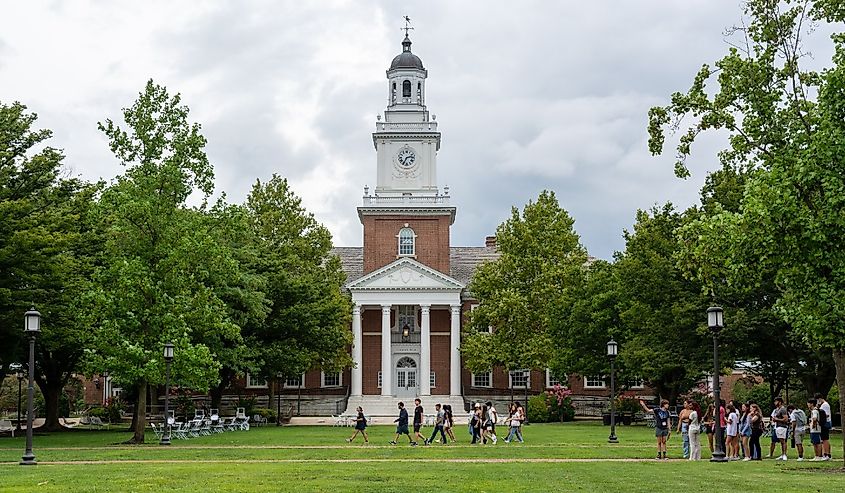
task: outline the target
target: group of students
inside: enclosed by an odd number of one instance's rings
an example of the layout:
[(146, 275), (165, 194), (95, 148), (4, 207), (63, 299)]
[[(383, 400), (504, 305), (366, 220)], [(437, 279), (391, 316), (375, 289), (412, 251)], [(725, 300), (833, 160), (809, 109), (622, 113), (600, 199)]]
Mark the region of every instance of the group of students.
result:
[[(421, 432), (423, 424), (424, 410), (421, 404), (421, 400), (417, 398), (414, 402), (413, 428), (414, 438), (411, 437), (409, 426), (409, 414), (403, 402), (398, 402), (399, 416), (393, 421), (397, 425), (394, 438), (389, 443), (395, 446), (401, 435), (407, 436), (410, 446), (417, 446), (420, 441), (426, 446), (435, 442), (445, 444), (457, 441), (453, 431), (454, 423), (454, 415), (450, 405), (436, 404), (434, 430), (429, 438), (425, 438)], [(499, 441), (496, 432), (496, 424), (499, 420), (499, 415), (491, 401), (484, 403), (475, 403), (468, 417), (468, 428), (472, 438), (472, 444), (491, 442), (495, 444)], [(525, 410), (519, 402), (514, 402), (509, 407), (509, 413), (504, 422), (509, 428), (509, 435), (504, 441), (508, 443), (515, 439), (523, 443), (521, 428), (525, 418)], [(354, 432), (346, 441), (350, 443), (354, 441), (357, 436), (361, 434), (365, 444), (370, 442), (366, 430), (368, 423), (361, 406), (356, 409), (357, 413)]]
[[(715, 451), (714, 441), (716, 426), (720, 427), (722, 440), (721, 447), (727, 459), (749, 461), (763, 459), (760, 439), (767, 429), (760, 405), (754, 402), (741, 403), (734, 401), (726, 404), (724, 400), (720, 402), (717, 425), (715, 406), (711, 404), (704, 414), (696, 401), (687, 398), (684, 408), (679, 414), (675, 430), (682, 435), (683, 458), (691, 460), (701, 460), (701, 433), (706, 435), (711, 453)], [(770, 422), (771, 444), (768, 458), (772, 458), (777, 445), (780, 444), (780, 454), (774, 460), (787, 461), (787, 442), (790, 438), (797, 451), (798, 461), (804, 461), (804, 441), (808, 434), (814, 451), (813, 461), (831, 460), (829, 435), (832, 424), (830, 405), (820, 393), (807, 401), (808, 414), (793, 405), (785, 406), (782, 397), (775, 398)], [(668, 400), (663, 400), (658, 408), (651, 409), (641, 399), (640, 404), (646, 412), (654, 412), (657, 443), (657, 459), (667, 459), (667, 441), (671, 433), (672, 424)]]

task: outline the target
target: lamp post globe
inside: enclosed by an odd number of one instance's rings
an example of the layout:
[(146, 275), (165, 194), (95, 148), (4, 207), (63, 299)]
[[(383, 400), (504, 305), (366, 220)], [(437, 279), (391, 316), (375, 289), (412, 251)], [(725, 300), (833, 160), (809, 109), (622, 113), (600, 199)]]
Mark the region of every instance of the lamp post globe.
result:
[(33, 439), (34, 405), (34, 383), (35, 361), (35, 342), (37, 334), (40, 332), (40, 322), (41, 314), (33, 307), (24, 314), (24, 332), (30, 338), (29, 343), (28, 387), (27, 428), (26, 448), (19, 465), (35, 465), (37, 464), (32, 444)]
[(610, 415), (611, 421), (611, 430), (608, 439), (608, 443), (618, 443), (618, 439), (615, 433), (615, 372), (614, 363), (615, 359), (618, 354), (618, 343), (611, 339), (607, 344), (607, 355), (610, 360), (611, 369), (610, 374), (611, 392), (610, 397), (611, 411)]
[(166, 365), (165, 405), (164, 410), (164, 428), (162, 436), (160, 440), (160, 445), (171, 445), (171, 427), (172, 425), (169, 414), (169, 396), (170, 374), (170, 369), (171, 363), (174, 357), (174, 346), (171, 342), (164, 345), (163, 355)]
[(728, 462), (724, 449), (724, 431), (721, 425), (722, 412), (720, 390), (720, 370), (718, 348), (719, 350), (719, 333), (724, 327), (724, 316), (723, 309), (718, 306), (712, 306), (707, 309), (708, 328), (713, 333), (713, 354), (714, 364), (713, 383), (714, 405), (714, 450), (711, 456), (710, 462)]

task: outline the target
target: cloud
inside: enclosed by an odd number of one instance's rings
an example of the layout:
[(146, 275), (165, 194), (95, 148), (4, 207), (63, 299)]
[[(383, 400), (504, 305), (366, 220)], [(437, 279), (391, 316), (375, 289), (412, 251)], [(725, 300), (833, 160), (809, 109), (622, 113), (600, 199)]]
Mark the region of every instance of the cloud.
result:
[[(428, 68), (427, 102), (443, 133), (438, 172), (440, 185), (449, 185), (459, 213), (451, 234), (453, 245), (478, 245), (517, 207), (550, 188), (576, 219), (576, 226), (591, 254), (606, 258), (622, 247), (621, 230), (631, 225), (635, 210), (670, 200), (682, 208), (695, 202), (706, 171), (715, 168), (715, 153), (724, 142), (717, 136), (703, 140), (690, 163), (694, 176), (685, 182), (672, 176), (672, 154), (653, 158), (646, 150), (646, 110), (667, 100), (670, 93), (687, 88), (701, 64), (719, 59), (727, 50), (721, 32), (740, 19), (741, 3), (696, 0), (669, 3), (663, 0), (571, 2), (483, 2), (365, 0), (216, 2), (102, 2), (80, 0), (64, 2), (16, 2), (5, 7), (0, 23), (0, 99), (22, 101), (39, 114), (39, 125), (55, 130), (52, 144), (65, 149), (68, 167), (89, 179), (110, 178), (121, 172), (95, 122), (120, 118), (120, 109), (131, 104), (149, 77), (180, 93), (209, 140), (207, 152), (215, 167), (217, 190), (233, 201), (242, 201), (255, 181), (277, 173), (287, 177), (308, 208), (330, 228), (338, 245), (361, 244), (361, 227), (356, 214), (364, 184), (374, 185), (376, 168), (371, 136), (377, 115), (387, 105), (386, 67), (400, 50), (402, 15), (413, 18), (412, 48)], [(807, 45), (821, 65), (831, 58), (824, 28)]]

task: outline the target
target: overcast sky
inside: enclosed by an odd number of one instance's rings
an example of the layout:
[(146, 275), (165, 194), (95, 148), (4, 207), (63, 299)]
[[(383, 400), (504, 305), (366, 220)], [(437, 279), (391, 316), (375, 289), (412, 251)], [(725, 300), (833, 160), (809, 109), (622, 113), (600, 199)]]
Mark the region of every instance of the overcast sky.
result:
[[(696, 149), (690, 180), (674, 178), (672, 149), (663, 157), (650, 157), (646, 147), (646, 112), (651, 105), (664, 104), (671, 92), (686, 89), (702, 63), (715, 61), (728, 50), (722, 31), (740, 20), (740, 0), (536, 1), (247, 1), (33, 1), (4, 3), (0, 17), (0, 102), (20, 101), (39, 115), (38, 125), (54, 130), (52, 145), (65, 149), (67, 167), (88, 179), (111, 178), (122, 171), (95, 124), (108, 118), (120, 120), (120, 109), (131, 105), (149, 77), (180, 94), (208, 139), (207, 153), (215, 168), (217, 189), (234, 202), (242, 202), (254, 181), (277, 173), (288, 178), (309, 209), (332, 231), (336, 246), (361, 245), (362, 231), (355, 208), (360, 205), (363, 185), (375, 185), (376, 160), (371, 136), (377, 115), (386, 107), (385, 69), (401, 49), (403, 14), (412, 18), (412, 49), (428, 68), (427, 102), (443, 133), (438, 168), (440, 186), (449, 185), (458, 213), (452, 232), (453, 246), (480, 245), (509, 214), (512, 205), (521, 207), (544, 189), (552, 189), (576, 221), (576, 229), (591, 255), (607, 259), (623, 247), (622, 230), (632, 226), (636, 209), (671, 201), (682, 208), (695, 202), (706, 171), (714, 169), (719, 137), (706, 138)], [(829, 42), (820, 34), (809, 44), (818, 61), (830, 61)]]

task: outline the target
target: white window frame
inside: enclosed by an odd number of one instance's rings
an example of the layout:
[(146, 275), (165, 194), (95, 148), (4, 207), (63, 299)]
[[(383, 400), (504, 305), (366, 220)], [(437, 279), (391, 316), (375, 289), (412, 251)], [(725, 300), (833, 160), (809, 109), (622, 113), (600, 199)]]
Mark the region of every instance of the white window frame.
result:
[[(628, 388), (634, 390), (640, 390), (645, 388), (644, 379), (640, 377), (633, 377), (635, 378), (628, 379), (628, 385), (629, 384)], [(636, 385), (630, 385), (632, 383), (636, 383)]]
[(552, 373), (550, 369), (546, 368), (546, 388), (554, 388), (555, 384), (563, 386), (563, 382), (561, 382), (559, 378), (555, 377)]
[[(479, 307), (479, 304), (471, 304), (470, 307), (470, 313)], [(487, 329), (487, 333), (491, 333), (492, 335), (493, 330), (492, 325), (488, 325)]]
[(326, 375), (327, 375), (325, 371), (321, 371), (321, 388), (335, 388), (342, 387), (343, 383), (342, 382), (342, 377), (343, 375), (341, 371), (335, 372), (330, 372), (329, 375), (337, 375), (337, 384), (332, 384), (330, 385), (326, 384)]
[(430, 388), (435, 388), (436, 386), (436, 375), (434, 370), (430, 371)]
[[(268, 388), (268, 384), (267, 379), (257, 379), (253, 380), (253, 376), (248, 372), (246, 374), (246, 388), (256, 389), (261, 388)], [(257, 380), (264, 383), (256, 383)]]
[(292, 389), (305, 388), (305, 372), (303, 372), (300, 376), (299, 385), (290, 385), (289, 382), (289, 378), (286, 378), (283, 385), (283, 388), (288, 389)]
[[(599, 375), (593, 375), (589, 376), (582, 377), (584, 378), (584, 389), (606, 389), (607, 387), (603, 376)], [(589, 383), (592, 382), (601, 381), (601, 385), (593, 385)]]
[[(520, 370), (514, 370), (508, 372), (509, 380), (509, 388), (518, 389), (531, 389), (531, 373), (530, 369), (522, 369)], [(514, 385), (513, 378), (515, 373), (521, 373), (525, 380), (525, 385)]]
[[(407, 223), (401, 228), (396, 236), (397, 240), (397, 257), (416, 257), (416, 240), (417, 236), (414, 230), (407, 225)], [(406, 253), (408, 252), (403, 253), (402, 246), (403, 232), (406, 232), (410, 230), (411, 236), (410, 235), (411, 241), (411, 253)]]
[[(471, 381), (472, 387), (481, 388), (492, 388), (493, 378), (492, 371), (480, 374), (471, 373)], [(477, 384), (476, 379), (477, 377), (481, 377), (486, 375), (488, 383), (485, 385), (481, 385)]]
[(377, 388), (382, 388), (382, 372), (380, 371), (378, 371), (377, 376)]

